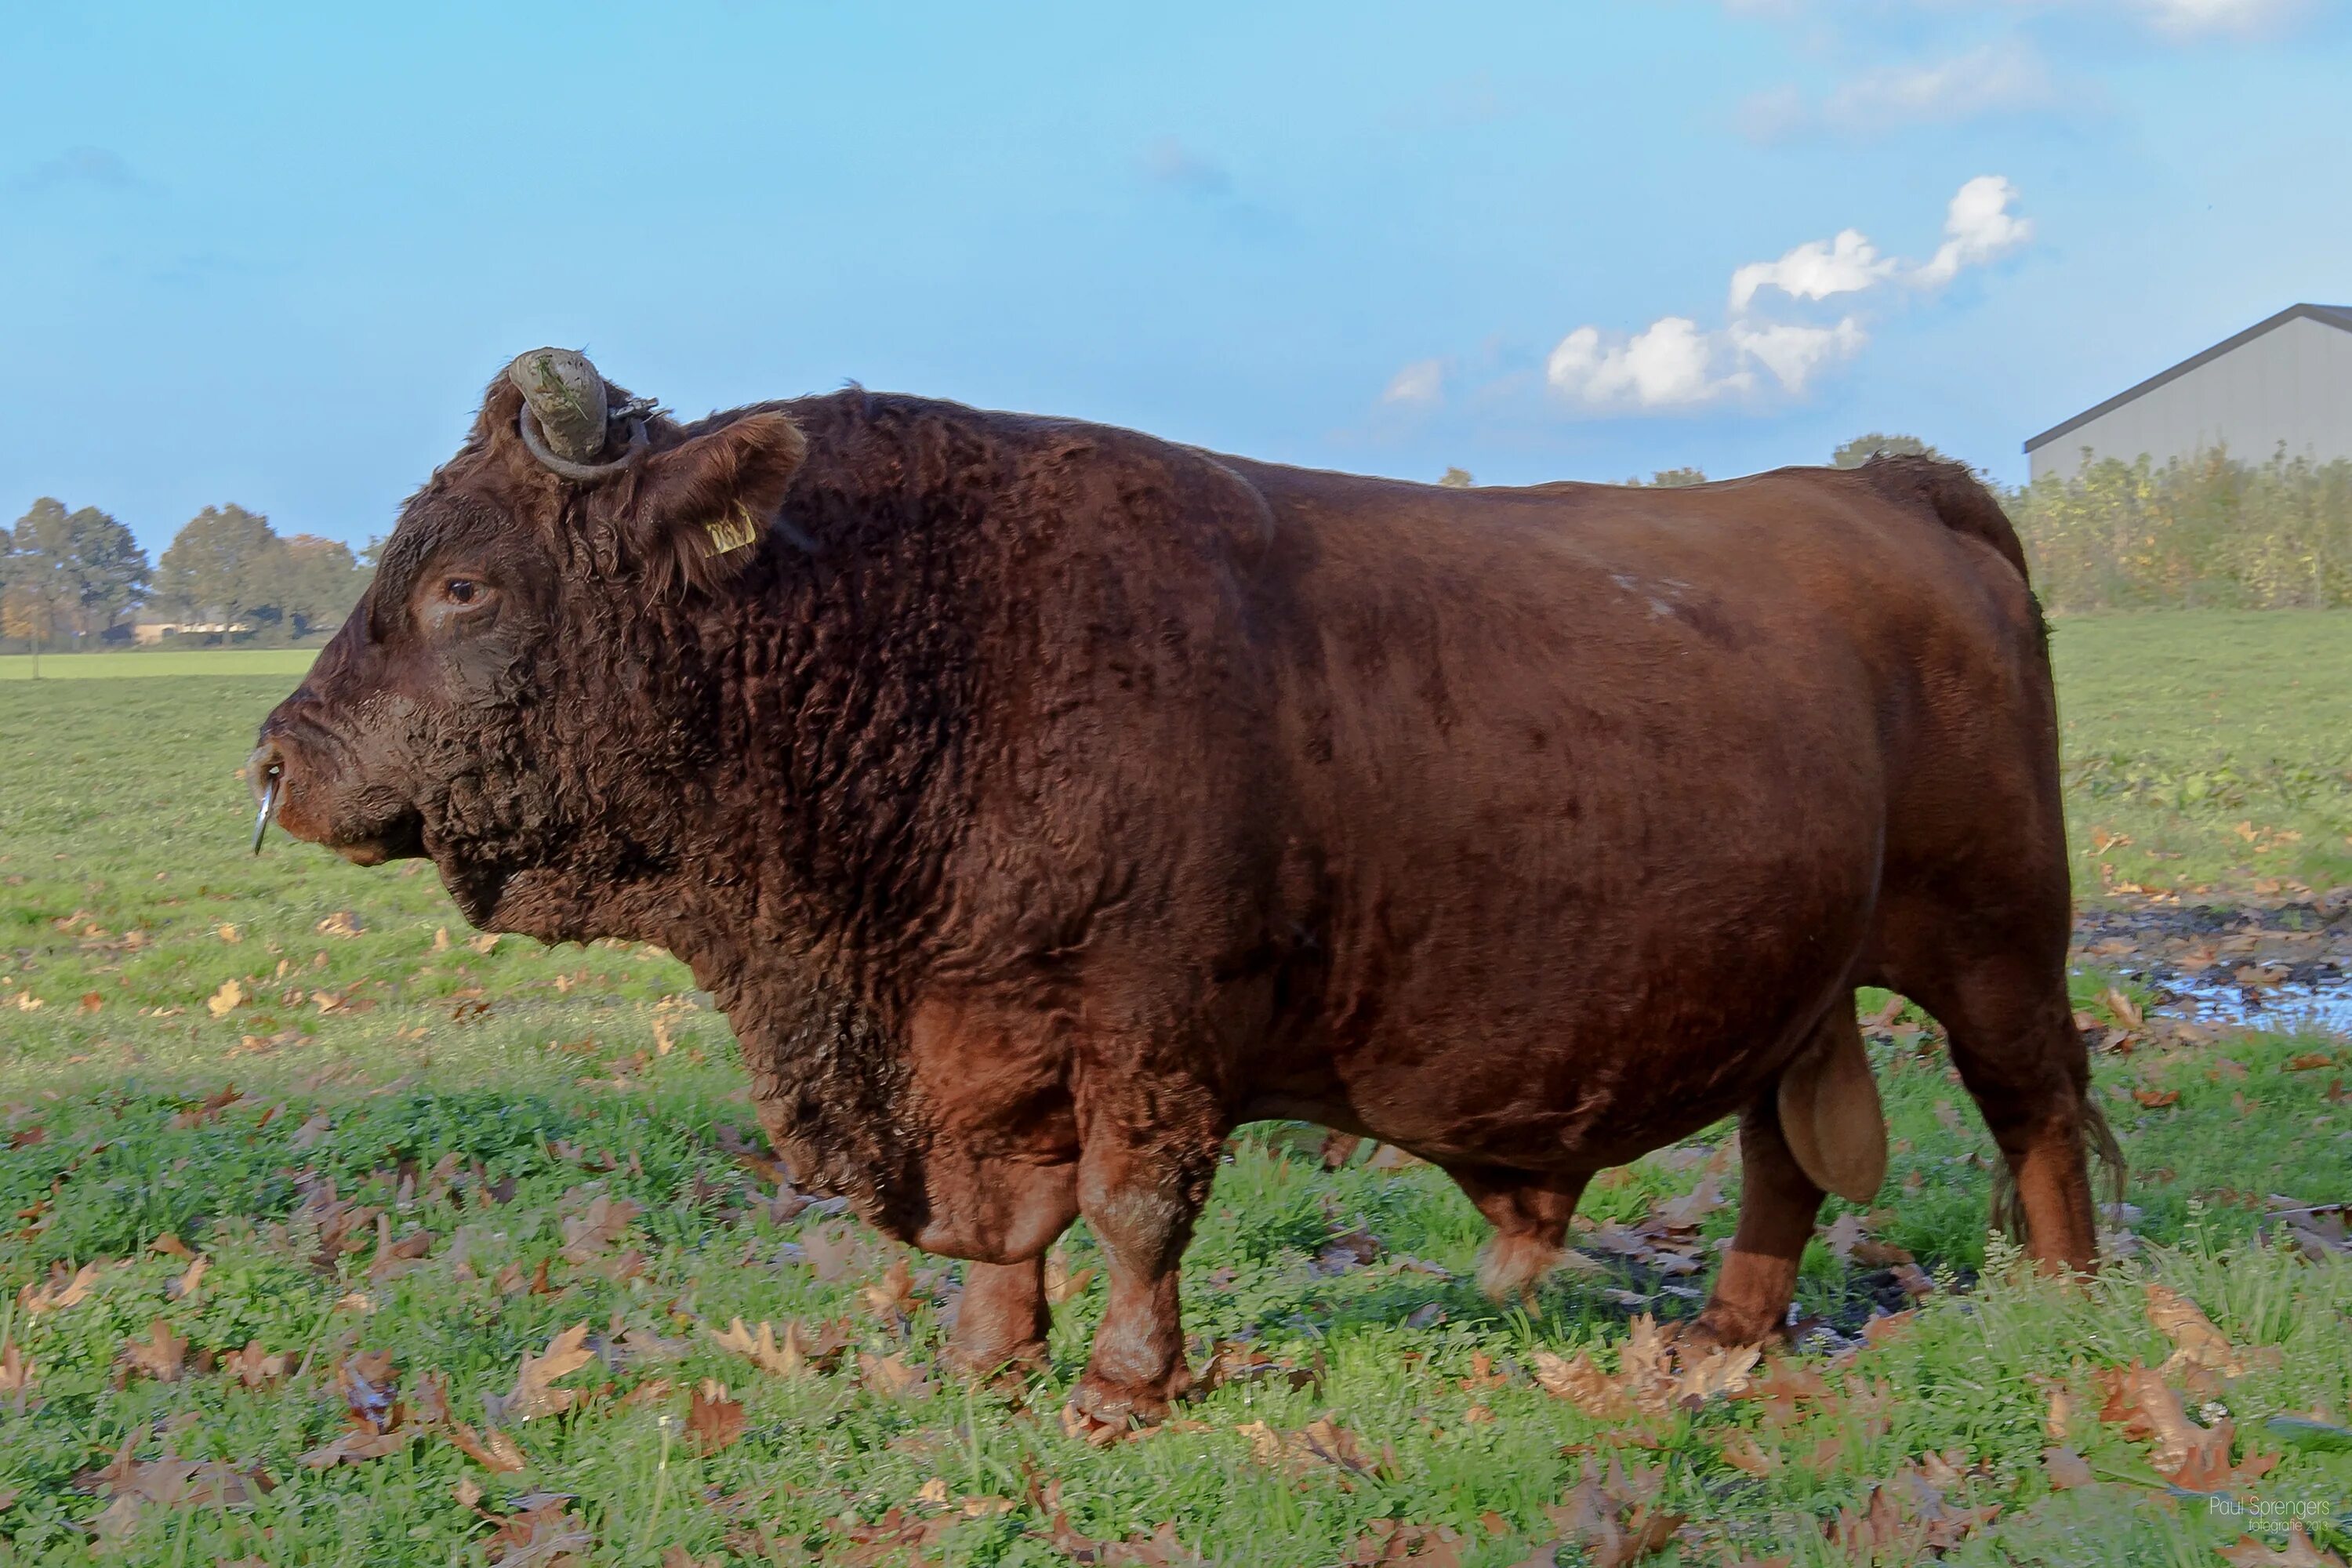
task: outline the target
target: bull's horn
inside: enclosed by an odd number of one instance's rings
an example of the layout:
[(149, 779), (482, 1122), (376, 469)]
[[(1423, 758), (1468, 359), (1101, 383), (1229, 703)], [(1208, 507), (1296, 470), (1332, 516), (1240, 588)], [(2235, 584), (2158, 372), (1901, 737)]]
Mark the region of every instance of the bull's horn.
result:
[(600, 456), (606, 444), (608, 410), (605, 382), (585, 356), (571, 350), (541, 347), (517, 357), (506, 371), (509, 381), (523, 395), (529, 415), (522, 430), (527, 439), (532, 435), (530, 426), (535, 422), (547, 455), (567, 464), (588, 464)]

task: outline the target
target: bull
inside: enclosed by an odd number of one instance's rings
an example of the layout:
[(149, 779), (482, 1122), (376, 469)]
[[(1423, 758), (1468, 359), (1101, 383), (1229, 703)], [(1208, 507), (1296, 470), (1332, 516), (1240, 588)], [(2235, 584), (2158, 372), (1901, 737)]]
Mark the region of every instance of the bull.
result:
[(1444, 1168), (1493, 1226), (1481, 1279), (1508, 1297), (1552, 1268), (1589, 1179), (1736, 1112), (1742, 1173), (1738, 1226), (1691, 1337), (1742, 1344), (1779, 1332), (1824, 1194), (1867, 1201), (1885, 1171), (1885, 1128), (1852, 1002), (1857, 985), (1892, 987), (1930, 1011), (2006, 1162), (2032, 1256), (2056, 1271), (2094, 1261), (2085, 1141), (2104, 1140), (2064, 982), (2070, 912), (2051, 667), (2020, 543), (1994, 500), (1958, 466), (1915, 456), (1664, 490), (1572, 483), (1463, 490), (1254, 462), (1098, 426), (851, 389), (680, 421), (610, 384), (580, 354), (541, 349), (494, 379), (466, 443), (404, 506), (366, 596), (261, 730), (252, 771), (284, 828), (362, 864), (429, 856), (466, 919), (487, 931), (656, 942), (688, 963), (737, 1032), (763, 1125), (802, 1185), (839, 1194), (882, 1232), (969, 1264), (950, 1353), (973, 1372), (1041, 1364), (1049, 1324), (1043, 1256), (1078, 1215), (1101, 1245), (1108, 1301), (1072, 1404), (1090, 1422), (1159, 1418), (1187, 1389), (1179, 1265), (1229, 1134), (1255, 1119), (1300, 1119), (1391, 1142)]

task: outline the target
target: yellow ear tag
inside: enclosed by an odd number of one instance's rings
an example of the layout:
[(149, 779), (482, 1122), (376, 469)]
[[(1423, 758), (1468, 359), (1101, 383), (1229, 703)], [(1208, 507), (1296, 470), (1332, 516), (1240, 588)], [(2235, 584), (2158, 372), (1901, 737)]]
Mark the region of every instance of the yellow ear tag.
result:
[(759, 535), (759, 528), (748, 509), (739, 502), (732, 517), (705, 522), (703, 526), (709, 539), (712, 555), (721, 555), (753, 545)]

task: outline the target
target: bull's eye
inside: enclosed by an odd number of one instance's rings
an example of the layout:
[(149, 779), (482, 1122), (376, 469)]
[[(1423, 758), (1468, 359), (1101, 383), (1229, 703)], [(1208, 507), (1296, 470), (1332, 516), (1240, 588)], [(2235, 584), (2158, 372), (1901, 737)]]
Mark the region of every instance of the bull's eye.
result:
[(471, 580), (463, 578), (452, 578), (445, 585), (445, 595), (451, 602), (460, 605), (469, 605), (475, 601), (478, 593), (478, 585)]

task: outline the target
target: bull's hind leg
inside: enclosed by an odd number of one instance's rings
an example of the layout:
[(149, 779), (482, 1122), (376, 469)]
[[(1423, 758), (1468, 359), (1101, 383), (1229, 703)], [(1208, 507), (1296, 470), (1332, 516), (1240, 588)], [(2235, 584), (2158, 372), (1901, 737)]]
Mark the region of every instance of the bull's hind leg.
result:
[(2087, 1167), (2088, 1145), (2095, 1142), (2118, 1172), (2122, 1161), (2089, 1093), (2089, 1058), (2061, 978), (2031, 973), (2018, 962), (1994, 960), (1969, 966), (1944, 984), (1906, 989), (1947, 1028), (1952, 1058), (2002, 1153), (2014, 1184), (2017, 1214), (2000, 1216), (2010, 1224), (2021, 1215), (2028, 1254), (2049, 1272), (2088, 1269), (2096, 1258), (2095, 1215)]
[[(1733, 1241), (1717, 1273), (1708, 1302), (1687, 1333), (1696, 1340), (1727, 1345), (1757, 1344), (1784, 1332), (1802, 1254), (1825, 1193), (1801, 1167), (1782, 1130), (1777, 1089), (1769, 1089), (1742, 1113), (1740, 1128), (1742, 1174), (1739, 1216)], [(1835, 1005), (1851, 1010), (1851, 1004), (1841, 999)]]
[(2030, 920), (2000, 907), (1954, 914), (1912, 903), (1892, 907), (1885, 926), (1883, 981), (1925, 1007), (1947, 1029), (1953, 1063), (1988, 1124), (2013, 1180), (2029, 1254), (2048, 1272), (2088, 1269), (2095, 1259), (2096, 1232), (2086, 1152), (2095, 1144), (2120, 1175), (2121, 1159), (2090, 1095), (2088, 1053), (2074, 1019), (2064, 980), (2065, 921), (2063, 897), (2054, 911), (2044, 908)]
[(1497, 1232), (1479, 1255), (1477, 1273), (1479, 1286), (1489, 1298), (1500, 1302), (1526, 1299), (1565, 1256), (1565, 1234), (1589, 1177), (1586, 1173), (1534, 1176), (1486, 1167), (1447, 1167), (1447, 1172)]
[(985, 1377), (1007, 1371), (1019, 1374), (1043, 1371), (1048, 1363), (1047, 1338), (1052, 1322), (1044, 1274), (1045, 1258), (1041, 1256), (1011, 1263), (968, 1262), (948, 1354), (956, 1369), (970, 1376)]

